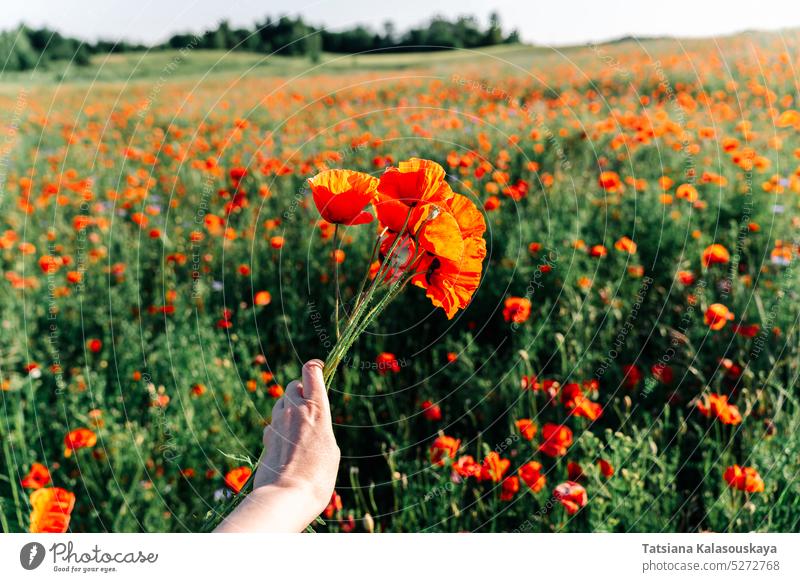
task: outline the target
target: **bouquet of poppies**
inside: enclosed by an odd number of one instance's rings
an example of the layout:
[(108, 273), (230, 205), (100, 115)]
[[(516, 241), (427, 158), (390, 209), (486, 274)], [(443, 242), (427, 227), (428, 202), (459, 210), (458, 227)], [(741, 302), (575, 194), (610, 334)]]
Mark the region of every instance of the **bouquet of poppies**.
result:
[(323, 377), (328, 386), (341, 362), (360, 335), (400, 293), (409, 283), (423, 289), (434, 306), (441, 307), (449, 319), (468, 304), (480, 282), (483, 260), (486, 255), (485, 222), (481, 213), (470, 199), (451, 190), (443, 167), (429, 160), (413, 158), (386, 169), (379, 179), (361, 172), (343, 169), (325, 170), (309, 180), (315, 204), (324, 220), (334, 225), (334, 245), (337, 241), (339, 225), (358, 225), (372, 222), (374, 217), (368, 208), (373, 207), (378, 221), (378, 233), (360, 285), (352, 301), (352, 306), (345, 318), (340, 317), (340, 299), (337, 282), (335, 323), (337, 341), (327, 357)]

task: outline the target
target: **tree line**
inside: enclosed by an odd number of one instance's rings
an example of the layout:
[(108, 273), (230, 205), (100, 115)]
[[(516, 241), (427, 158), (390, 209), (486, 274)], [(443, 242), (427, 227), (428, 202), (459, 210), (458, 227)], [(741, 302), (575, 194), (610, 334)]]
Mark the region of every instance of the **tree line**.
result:
[(92, 55), (99, 54), (190, 48), (245, 51), (292, 56), (306, 56), (317, 61), (322, 52), (341, 53), (423, 51), (482, 47), (519, 42), (519, 33), (515, 30), (505, 34), (498, 13), (491, 13), (487, 27), (483, 27), (473, 16), (461, 16), (453, 19), (437, 16), (425, 24), (399, 33), (392, 22), (386, 22), (380, 32), (362, 24), (340, 31), (331, 31), (309, 24), (300, 17), (282, 16), (275, 18), (268, 17), (249, 28), (233, 28), (228, 21), (222, 21), (215, 27), (199, 34), (189, 33), (175, 34), (162, 44), (146, 45), (123, 41), (101, 40), (91, 43), (62, 35), (57, 31), (46, 28), (33, 28), (23, 25), (14, 30), (0, 32), (0, 71), (20, 71), (45, 66), (51, 61), (68, 60), (79, 66), (88, 64)]

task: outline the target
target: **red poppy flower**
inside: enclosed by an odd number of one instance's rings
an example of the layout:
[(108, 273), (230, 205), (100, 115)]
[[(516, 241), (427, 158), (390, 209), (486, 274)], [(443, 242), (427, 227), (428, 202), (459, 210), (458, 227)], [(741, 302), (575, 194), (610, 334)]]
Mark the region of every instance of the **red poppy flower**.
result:
[(643, 375), (640, 369), (635, 365), (622, 365), (623, 379), (623, 384), (627, 389), (634, 390), (642, 380)]
[(22, 479), (21, 484), (24, 487), (34, 489), (39, 489), (46, 486), (50, 482), (51, 478), (49, 471), (45, 465), (34, 461), (27, 475)]
[(535, 461), (531, 461), (519, 467), (518, 474), (521, 480), (535, 493), (536, 493), (543, 489), (546, 483), (546, 478), (541, 472), (542, 467), (541, 463)]
[(79, 428), (69, 432), (64, 439), (65, 444), (64, 457), (70, 457), (74, 451), (83, 448), (87, 448), (95, 446), (97, 439), (97, 435), (91, 430), (87, 428)]
[(394, 354), (385, 352), (381, 352), (376, 358), (376, 364), (378, 371), (381, 375), (387, 374), (389, 372), (396, 373), (400, 373), (400, 365)]
[(464, 478), (471, 477), (479, 478), (481, 473), (481, 465), (475, 461), (475, 459), (470, 455), (461, 456), (454, 464), (453, 469), (456, 474)]
[(703, 399), (698, 401), (696, 405), (700, 413), (707, 418), (713, 418), (717, 419), (724, 424), (737, 425), (741, 423), (742, 419), (741, 415), (738, 409), (734, 404), (729, 404), (727, 395), (721, 395), (713, 393)]
[(268, 305), (271, 301), (271, 294), (267, 291), (260, 291), (255, 294), (254, 301), (255, 306), (264, 306)]
[(587, 493), (583, 486), (572, 481), (567, 481), (560, 484), (554, 489), (553, 494), (554, 498), (558, 500), (566, 510), (569, 515), (573, 515), (587, 504), (588, 500)]
[(533, 439), (537, 431), (537, 425), (530, 420), (532, 419), (520, 419), (515, 422), (517, 428), (520, 432), (523, 438), (529, 441)]
[(490, 480), (496, 482), (500, 481), (508, 470), (510, 466), (510, 461), (507, 459), (502, 459), (497, 452), (492, 451), (484, 458), (481, 469), (480, 480)]
[(325, 518), (329, 519), (333, 518), (335, 514), (342, 510), (343, 506), (342, 499), (338, 493), (335, 490), (332, 494), (331, 498), (323, 513)]
[(443, 466), (445, 464), (444, 457), (454, 458), (460, 446), (461, 442), (459, 439), (443, 435), (436, 438), (430, 448), (430, 456), (432, 464), (439, 466)]
[(635, 254), (637, 251), (637, 244), (627, 236), (624, 236), (616, 242), (614, 246), (616, 250), (626, 252), (630, 254)]
[(724, 304), (714, 303), (707, 309), (704, 315), (704, 321), (711, 329), (716, 331), (721, 329), (730, 321), (734, 319), (734, 315)]
[(501, 492), (500, 499), (503, 501), (508, 501), (512, 500), (514, 496), (519, 490), (519, 478), (516, 476), (511, 476), (504, 479), (501, 486)]
[(53, 488), (41, 488), (31, 493), (29, 498), (32, 509), (30, 516), (30, 525), (29, 532), (34, 533), (65, 533), (69, 528), (70, 516), (75, 504), (75, 495), (64, 489), (55, 487)]
[(730, 259), (730, 255), (727, 249), (722, 244), (712, 244), (703, 251), (701, 259), (704, 266), (708, 267), (713, 264), (724, 264), (728, 263)]
[(755, 468), (751, 467), (741, 467), (738, 465), (733, 465), (726, 469), (723, 476), (724, 480), (728, 483), (729, 487), (750, 493), (764, 492), (764, 483), (762, 479)]
[[(442, 215), (452, 217), (452, 225), (445, 227), (450, 229), (450, 235), (444, 236), (437, 230), (431, 231), (429, 226), (425, 228), (423, 237), (420, 241), (420, 246), (428, 252), (422, 259), (416, 269), (421, 274), (412, 279), (414, 284), (426, 290), (426, 295), (434, 306), (443, 308), (448, 318), (452, 319), (458, 310), (466, 307), (480, 284), (483, 262), (486, 255), (486, 245), (483, 235), (485, 231), (485, 223), (482, 215), (468, 198), (455, 194), (441, 205)], [(444, 248), (458, 249), (458, 255), (446, 254), (440, 250)], [(436, 237), (440, 237), (439, 243), (431, 244)], [(449, 239), (457, 239), (457, 244)]]
[(615, 472), (613, 465), (608, 461), (603, 459), (599, 459), (598, 463), (601, 473), (604, 477), (609, 478), (613, 476)]
[(572, 431), (567, 426), (548, 423), (542, 428), (542, 435), (543, 441), (539, 449), (542, 453), (552, 457), (556, 457), (565, 455), (569, 446), (571, 446), (573, 439)]
[(529, 299), (520, 297), (510, 297), (505, 301), (503, 315), (505, 321), (520, 324), (524, 323), (529, 318), (531, 311), (531, 303)]
[(363, 209), (375, 200), (378, 180), (370, 175), (355, 171), (339, 169), (334, 169), (321, 172), (308, 181), (310, 186), (315, 204), (322, 217), (327, 221), (334, 224), (354, 225), (367, 223), (373, 220), (373, 215)]
[(236, 493), (239, 493), (246, 483), (252, 474), (252, 470), (246, 466), (231, 469), (225, 476), (225, 484)]
[(423, 415), (427, 420), (432, 421), (437, 421), (441, 420), (442, 416), (441, 409), (438, 404), (433, 403), (429, 400), (427, 400), (422, 403)]

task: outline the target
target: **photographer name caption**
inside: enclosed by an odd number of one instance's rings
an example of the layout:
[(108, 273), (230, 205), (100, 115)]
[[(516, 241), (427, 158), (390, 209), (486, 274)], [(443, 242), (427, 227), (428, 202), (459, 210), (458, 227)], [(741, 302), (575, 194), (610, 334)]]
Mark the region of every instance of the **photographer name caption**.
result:
[(668, 575), (677, 574), (719, 574), (752, 573), (762, 578), (772, 576), (778, 579), (798, 574), (797, 557), (800, 547), (800, 538), (792, 535), (765, 536), (761, 535), (712, 537), (708, 534), (690, 534), (667, 540), (651, 537), (635, 544), (640, 574)]

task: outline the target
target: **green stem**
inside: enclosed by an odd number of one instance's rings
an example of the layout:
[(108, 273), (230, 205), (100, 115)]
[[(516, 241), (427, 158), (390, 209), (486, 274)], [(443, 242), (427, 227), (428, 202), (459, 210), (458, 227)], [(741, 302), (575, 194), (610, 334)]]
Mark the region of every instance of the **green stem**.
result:
[(338, 272), (338, 263), (336, 253), (337, 249), (338, 233), (339, 226), (337, 223), (334, 228), (333, 243), (333, 248), (334, 248), (332, 256), (334, 276), (335, 298), (335, 328), (337, 340), (339, 339), (340, 333), (339, 319), (340, 299), (340, 292)]

